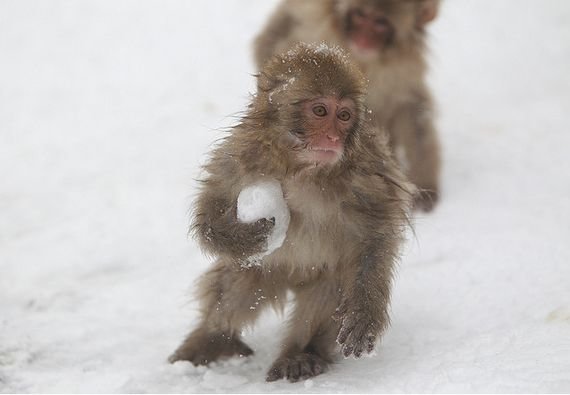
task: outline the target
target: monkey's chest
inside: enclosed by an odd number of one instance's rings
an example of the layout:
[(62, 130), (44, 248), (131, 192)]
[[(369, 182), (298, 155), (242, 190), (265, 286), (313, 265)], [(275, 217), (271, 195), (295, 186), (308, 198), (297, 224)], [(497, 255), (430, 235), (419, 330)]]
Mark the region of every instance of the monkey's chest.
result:
[(323, 191), (318, 191), (311, 188), (296, 189), (296, 188), (285, 189), (285, 198), (291, 214), (291, 218), (285, 241), (280, 249), (276, 251), (275, 258), (281, 262), (285, 261), (294, 267), (300, 267), (310, 270), (317, 270), (335, 267), (341, 258), (342, 252), (348, 240), (340, 206), (340, 200), (327, 198)]

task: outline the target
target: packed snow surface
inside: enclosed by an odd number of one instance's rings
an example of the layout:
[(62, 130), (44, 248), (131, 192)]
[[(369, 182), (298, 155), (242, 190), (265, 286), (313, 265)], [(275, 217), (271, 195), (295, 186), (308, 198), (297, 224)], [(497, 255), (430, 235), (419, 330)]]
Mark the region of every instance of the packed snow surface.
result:
[(263, 218), (275, 220), (275, 225), (267, 239), (267, 246), (266, 250), (252, 258), (251, 262), (258, 262), (264, 256), (269, 255), (283, 245), (290, 220), (290, 213), (284, 198), (281, 184), (276, 180), (265, 180), (254, 184), (246, 186), (240, 193), (237, 200), (237, 216), (239, 221), (246, 223), (251, 223)]
[(265, 372), (278, 353), (284, 318), (268, 312), (244, 336), (256, 355), (245, 359), (230, 359), (207, 368), (165, 361), (196, 323), (198, 312), (192, 294), (194, 282), (212, 263), (187, 236), (188, 210), (199, 186), (200, 168), (225, 128), (236, 123), (256, 85), (250, 43), (276, 4), (275, 0), (194, 0), (38, 1), (0, 0), (0, 392), (191, 392), (339, 393), (344, 392), (570, 392), (570, 116), (570, 0), (445, 0), (439, 18), (429, 28), (431, 73), (428, 79), (439, 106), (439, 126), (443, 148), (442, 200), (434, 213), (417, 215), (394, 282), (391, 326), (373, 358), (339, 360), (329, 372), (302, 383), (264, 383)]

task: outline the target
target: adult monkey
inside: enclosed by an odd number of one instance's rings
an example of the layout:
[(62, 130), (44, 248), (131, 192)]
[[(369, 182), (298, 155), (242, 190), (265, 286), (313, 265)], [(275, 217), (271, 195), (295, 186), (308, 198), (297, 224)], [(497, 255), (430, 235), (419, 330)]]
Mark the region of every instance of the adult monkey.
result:
[(427, 67), (425, 58), (426, 46), (425, 27), (437, 17), (440, 0), (283, 0), (255, 41), (254, 46), (255, 60), (259, 69), (273, 54), (284, 52), (298, 42), (325, 42), (343, 47), (351, 52), (353, 60), (357, 62), (369, 81), (367, 103), (378, 125), (388, 131), (393, 149), (409, 178), (418, 186), (420, 191), (415, 200), (416, 207), (426, 211), (432, 210), (439, 197), (440, 151), (438, 137), (433, 121), (433, 106), (431, 96), (425, 82)]

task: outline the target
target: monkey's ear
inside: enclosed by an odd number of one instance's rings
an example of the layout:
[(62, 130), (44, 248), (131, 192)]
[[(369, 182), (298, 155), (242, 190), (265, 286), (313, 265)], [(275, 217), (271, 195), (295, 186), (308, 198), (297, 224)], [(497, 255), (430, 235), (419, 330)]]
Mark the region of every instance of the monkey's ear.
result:
[(257, 80), (257, 89), (260, 91), (267, 91), (269, 87), (269, 83), (268, 78), (266, 74), (262, 72), (259, 73), (255, 75), (255, 76)]
[(439, 9), (439, 4), (440, 0), (423, 0), (421, 3), (417, 19), (417, 27), (422, 28), (437, 17)]
[(260, 72), (260, 73), (256, 75), (257, 79), (257, 87), (258, 91), (263, 92), (268, 92), (275, 89), (278, 83), (278, 82), (267, 73), (263, 71)]

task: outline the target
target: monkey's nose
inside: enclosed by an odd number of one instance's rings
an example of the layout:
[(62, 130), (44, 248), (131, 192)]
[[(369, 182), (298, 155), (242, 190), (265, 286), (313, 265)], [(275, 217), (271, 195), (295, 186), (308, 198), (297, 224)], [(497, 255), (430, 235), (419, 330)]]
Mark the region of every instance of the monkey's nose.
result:
[(329, 134), (327, 134), (327, 138), (333, 142), (335, 142), (339, 141), (340, 137), (336, 135), (332, 135), (332, 136)]

